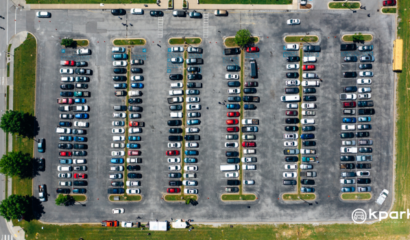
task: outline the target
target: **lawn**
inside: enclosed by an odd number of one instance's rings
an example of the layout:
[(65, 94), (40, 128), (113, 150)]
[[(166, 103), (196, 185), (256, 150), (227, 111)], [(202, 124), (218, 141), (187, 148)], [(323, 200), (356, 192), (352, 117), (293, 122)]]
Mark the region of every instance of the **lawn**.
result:
[(371, 194), (369, 193), (345, 193), (341, 195), (342, 199), (347, 200), (367, 200), (371, 198)]
[[(228, 47), (238, 47), (238, 46), (235, 41), (235, 37), (229, 37), (225, 39), (225, 45)], [(257, 37), (252, 37), (251, 41), (250, 42), (255, 44), (259, 42), (259, 38)]]
[(114, 40), (114, 45), (145, 45), (146, 42), (145, 39), (116, 39), (118, 40)]
[(223, 194), (222, 196), (222, 200), (229, 200), (227, 201), (232, 200), (255, 200), (256, 198), (256, 196), (252, 194), (241, 194), (243, 195), (237, 194)]
[(187, 44), (199, 44), (201, 43), (201, 39), (199, 38), (184, 38), (186, 39), (180, 38), (173, 38), (169, 40), (169, 44), (174, 45), (181, 45), (186, 43), (184, 43), (186, 40)]
[(156, 3), (156, 0), (26, 0), (27, 5), (28, 4), (88, 4), (92, 3), (97, 4), (103, 3), (105, 4), (109, 4), (109, 3), (113, 4), (128, 3), (126, 4), (133, 3)]
[(344, 2), (340, 3), (336, 3), (332, 2), (329, 4), (329, 8), (334, 9), (359, 9), (360, 5), (361, 4), (356, 2), (354, 3), (346, 3)]
[(301, 200), (299, 199), (306, 200), (314, 200), (316, 198), (315, 194), (283, 194), (283, 199), (286, 200)]
[[(369, 34), (363, 34), (361, 35), (365, 42), (366, 41), (371, 41), (373, 38), (373, 36)], [(353, 35), (344, 35), (343, 38), (344, 41), (350, 41), (350, 42), (354, 41), (353, 38), (355, 35), (351, 34)], [(359, 36), (359, 34), (358, 34), (355, 36)]]
[(182, 200), (181, 198), (183, 196), (179, 194), (178, 195), (174, 194), (176, 195), (167, 194), (169, 195), (165, 195), (165, 200), (170, 201), (185, 201), (189, 199), (198, 200), (198, 199), (197, 195), (184, 195)]
[(120, 198), (119, 202), (120, 201), (140, 201), (142, 199), (140, 195), (110, 195), (109, 199), (112, 201), (114, 201), (114, 197), (119, 196)]
[(10, 62), (8, 62), (7, 65), (7, 77), (10, 77)]
[(76, 202), (86, 201), (84, 200), (86, 200), (86, 196), (84, 195), (71, 195)]
[(255, 1), (249, 0), (199, 0), (199, 3), (202, 4), (273, 4), (277, 5), (282, 4), (292, 4), (292, 0), (253, 0)]
[(396, 13), (396, 10), (398, 9), (394, 8), (382, 8), (382, 12), (385, 13)]
[(88, 46), (89, 45), (89, 41), (87, 40), (73, 40), (75, 41), (77, 46), (83, 47), (84, 46)]
[(287, 36), (286, 38), (285, 36), (285, 41), (288, 42), (316, 42), (318, 41), (318, 37), (316, 36)]

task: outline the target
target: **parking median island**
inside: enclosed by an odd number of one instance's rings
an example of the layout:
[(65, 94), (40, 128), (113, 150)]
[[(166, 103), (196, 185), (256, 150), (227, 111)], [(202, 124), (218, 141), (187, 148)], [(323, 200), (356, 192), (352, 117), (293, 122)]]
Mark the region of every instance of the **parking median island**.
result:
[[(138, 202), (142, 200), (142, 196), (139, 194), (128, 195), (118, 194), (112, 194), (108, 196), (109, 201), (112, 202)], [(118, 200), (115, 198), (118, 197)]]
[(381, 8), (381, 13), (384, 14), (396, 14), (397, 12), (397, 8), (395, 7), (385, 7)]
[(73, 197), (74, 201), (77, 202), (83, 202), (87, 200), (87, 196), (84, 194), (72, 194), (71, 197)]
[(177, 38), (172, 38), (168, 39), (168, 43), (171, 45), (182, 45), (187, 44), (194, 45), (198, 45), (202, 43), (202, 39), (199, 37), (181, 37)]
[(319, 38), (317, 35), (313, 35), (305, 36), (307, 35), (302, 36), (298, 35), (289, 35), (284, 37), (284, 41), (287, 43), (296, 43), (305, 42), (309, 42), (313, 43), (318, 42)]
[(346, 34), (342, 36), (342, 41), (347, 42), (368, 42), (372, 41), (374, 37), (373, 36), (372, 34), (364, 34), (358, 33), (356, 34)]
[(360, 2), (355, 2), (349, 1), (351, 2), (342, 2), (338, 3), (334, 2), (329, 2), (328, 4), (328, 8), (334, 10), (355, 10), (360, 8), (361, 4)]
[[(233, 48), (240, 47), (236, 44), (235, 40), (235, 36), (232, 36), (224, 38), (223, 43), (225, 47), (229, 48)], [(260, 38), (256, 36), (252, 36), (251, 44), (255, 44), (259, 43), (260, 39)]]
[(143, 38), (116, 38), (118, 39), (114, 39), (112, 43), (116, 46), (144, 46), (146, 44), (146, 40)]
[(89, 46), (89, 40), (87, 39), (73, 39), (73, 42), (74, 40), (76, 46), (79, 47), (85, 47)]
[(341, 193), (340, 196), (341, 200), (346, 201), (367, 201), (372, 199), (372, 193)]
[(282, 194), (282, 200), (287, 201), (299, 201), (314, 200), (316, 199), (316, 195), (315, 193), (309, 194), (305, 194), (289, 193), (286, 193)]

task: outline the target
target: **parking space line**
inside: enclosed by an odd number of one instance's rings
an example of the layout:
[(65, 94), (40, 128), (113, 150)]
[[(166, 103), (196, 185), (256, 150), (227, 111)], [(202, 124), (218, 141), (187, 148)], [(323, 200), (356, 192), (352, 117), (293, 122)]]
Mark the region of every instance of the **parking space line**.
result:
[(206, 38), (208, 38), (209, 21), (209, 13), (204, 13), (203, 16), (203, 36), (204, 40)]
[(158, 38), (163, 38), (163, 17), (159, 17), (158, 20)]

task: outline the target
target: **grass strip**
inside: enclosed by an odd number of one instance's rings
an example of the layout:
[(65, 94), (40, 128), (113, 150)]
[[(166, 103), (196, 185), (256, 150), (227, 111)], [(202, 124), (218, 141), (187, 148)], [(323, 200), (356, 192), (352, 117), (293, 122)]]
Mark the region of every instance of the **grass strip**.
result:
[(125, 190), (124, 196), (127, 196), (126, 192), (127, 188), (126, 182), (128, 178), (127, 176), (128, 172), (127, 168), (128, 162), (127, 164), (128, 153), (127, 149), (128, 150), (127, 146), (128, 142), (129, 120), (130, 122), (129, 115), (130, 111), (128, 109), (129, 105), (128, 101), (129, 97), (129, 91), (132, 90), (131, 87), (131, 83), (130, 79), (131, 75), (130, 71), (131, 67), (131, 53), (132, 55), (131, 49), (128, 50), (127, 69), (127, 94), (125, 97), (125, 103), (127, 108), (126, 112), (125, 125), (124, 127), (125, 131), (125, 139), (124, 143), (125, 145), (124, 164), (124, 177), (123, 175), (124, 183), (124, 192)]
[[(183, 97), (184, 97), (182, 105), (182, 112), (183, 116), (182, 121), (182, 139), (183, 137), (181, 144), (181, 175), (182, 173), (181, 181), (185, 180), (184, 179), (184, 168), (185, 164), (184, 160), (185, 156), (185, 139), (186, 131), (185, 127), (186, 119), (186, 105), (187, 101), (186, 100), (187, 96), (186, 92), (187, 86), (187, 68), (186, 59), (188, 58), (188, 54), (186, 50), (187, 49), (185, 49), (183, 57), (184, 61), (183, 68)], [(181, 189), (181, 196), (184, 196), (184, 187), (182, 184)]]
[[(225, 38), (225, 43), (226, 47), (239, 47), (236, 43), (235, 41), (235, 37), (229, 37)], [(251, 38), (250, 42), (254, 44), (257, 44), (259, 42), (259, 38), (257, 37), (251, 37)]]
[(372, 195), (369, 193), (343, 193), (341, 196), (342, 199), (347, 200), (367, 200), (371, 199)]
[(86, 200), (86, 196), (84, 195), (72, 195), (70, 196), (74, 198), (73, 199), (77, 202), (85, 201)]
[(140, 201), (142, 199), (140, 195), (110, 195), (109, 198), (111, 201), (119, 202), (114, 200), (114, 197), (119, 197), (119, 201)]
[(156, 1), (154, 0), (27, 0), (26, 3), (29, 4), (94, 4), (98, 4), (102, 3), (107, 4), (117, 4), (132, 3), (143, 4), (156, 3)]
[(258, 4), (264, 4), (277, 5), (292, 4), (292, 0), (252, 0), (254, 1), (246, 0), (199, 0), (199, 3), (202, 4), (253, 4), (251, 5)]
[(335, 3), (333, 2), (329, 4), (329, 8), (334, 9), (359, 9), (360, 5), (361, 4), (356, 2), (352, 3), (345, 2), (339, 3)]
[(397, 10), (396, 8), (382, 8), (382, 12), (385, 13), (394, 13), (395, 14)]
[(8, 62), (7, 65), (7, 77), (10, 77), (10, 62)]
[(89, 45), (89, 41), (87, 40), (76, 40), (75, 43), (76, 41), (76, 45), (81, 47), (84, 46), (88, 46)]
[(114, 45), (145, 45), (146, 42), (145, 39), (116, 39), (118, 40), (114, 40)]
[(256, 198), (256, 196), (252, 194), (223, 194), (222, 196), (222, 200), (228, 201), (241, 200), (255, 200)]
[(180, 45), (185, 44), (186, 41), (186, 44), (200, 44), (201, 42), (201, 38), (173, 38), (169, 40), (169, 44), (174, 45)]
[(7, 52), (9, 53), (11, 49), (12, 44), (10, 44), (9, 43)]
[(314, 200), (316, 198), (315, 194), (293, 194), (289, 193), (291, 194), (283, 194), (283, 196), (282, 196), (284, 200)]
[(303, 79), (302, 76), (303, 72), (302, 68), (303, 64), (303, 56), (302, 43), (300, 46), (299, 54), (300, 58), (299, 67), (299, 78), (300, 82), (299, 89), (299, 95), (301, 100), (299, 105), (298, 108), (298, 116), (299, 120), (298, 127), (298, 146), (299, 152), (298, 156), (299, 160), (297, 163), (298, 166), (297, 171), (297, 191), (298, 197), (300, 194), (300, 175), (301, 171), (300, 166), (302, 162), (302, 156), (300, 152), (301, 151), (302, 143), (301, 137), (302, 131), (302, 126), (300, 122), (302, 119), (302, 109), (301, 104), (302, 106), (303, 93), (302, 95), (303, 90), (302, 83)]
[(286, 42), (316, 42), (318, 41), (318, 37), (316, 36), (286, 36), (285, 39)]
[[(361, 41), (371, 41), (373, 38), (373, 36), (369, 34), (362, 34), (361, 36), (363, 40)], [(355, 35), (351, 34), (353, 35), (344, 35), (343, 38), (344, 41), (355, 41), (354, 38)], [(358, 36), (357, 34), (356, 36)]]
[(171, 194), (167, 194), (169, 195), (165, 195), (165, 200), (170, 201), (186, 201), (190, 199), (196, 200), (198, 199), (197, 195), (181, 195)]

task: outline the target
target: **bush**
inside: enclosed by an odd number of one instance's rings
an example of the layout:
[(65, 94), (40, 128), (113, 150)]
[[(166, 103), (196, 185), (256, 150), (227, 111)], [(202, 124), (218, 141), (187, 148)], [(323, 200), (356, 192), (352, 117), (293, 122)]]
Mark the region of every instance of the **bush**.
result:
[(359, 42), (364, 41), (364, 36), (360, 33), (357, 34), (356, 32), (353, 36), (353, 41), (355, 42)]
[(69, 47), (73, 46), (74, 42), (73, 39), (67, 38), (65, 38), (61, 40), (61, 45), (66, 46), (64, 47)]

